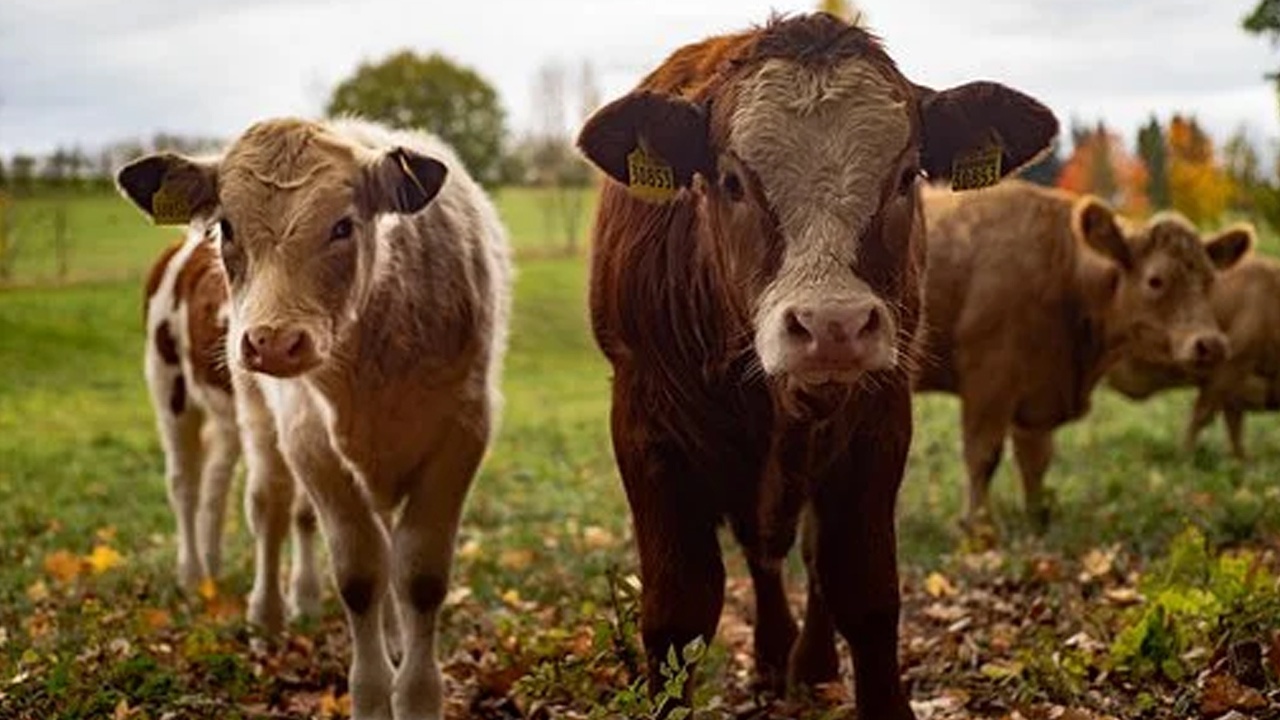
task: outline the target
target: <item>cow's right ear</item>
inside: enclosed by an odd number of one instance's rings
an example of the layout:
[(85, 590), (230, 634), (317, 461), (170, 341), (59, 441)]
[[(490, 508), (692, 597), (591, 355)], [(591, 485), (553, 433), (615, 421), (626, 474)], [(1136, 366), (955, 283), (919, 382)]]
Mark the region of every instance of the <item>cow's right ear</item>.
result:
[(217, 168), (215, 163), (197, 161), (171, 153), (162, 153), (143, 157), (124, 166), (117, 174), (116, 181), (120, 191), (159, 225), (186, 224), (196, 217), (210, 212), (217, 205)]
[(1090, 195), (1078, 200), (1073, 208), (1072, 219), (1072, 229), (1088, 246), (1118, 263), (1122, 268), (1129, 269), (1133, 266), (1132, 252), (1113, 210), (1101, 200)]
[[(678, 97), (647, 91), (635, 91), (601, 108), (588, 119), (578, 137), (577, 144), (587, 158), (616, 181), (632, 186), (649, 184), (646, 178), (632, 178), (631, 168), (640, 165), (647, 167), (669, 167), (676, 188), (690, 187), (694, 173), (710, 174), (715, 165), (710, 152), (708, 117), (700, 106)], [(629, 163), (629, 158), (639, 148), (647, 158), (639, 163)]]

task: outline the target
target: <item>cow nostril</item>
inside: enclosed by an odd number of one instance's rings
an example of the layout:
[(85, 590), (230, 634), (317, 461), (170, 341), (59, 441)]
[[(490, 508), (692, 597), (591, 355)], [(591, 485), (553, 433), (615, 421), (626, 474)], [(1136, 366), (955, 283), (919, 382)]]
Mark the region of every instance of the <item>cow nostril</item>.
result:
[(793, 339), (807, 341), (812, 339), (812, 334), (801, 320), (797, 312), (793, 310), (787, 310), (784, 314), (784, 324), (787, 335)]
[(242, 335), (241, 346), (241, 352), (244, 358), (251, 361), (255, 361), (261, 358), (258, 347), (250, 333), (247, 332)]
[(302, 331), (294, 332), (294, 339), (289, 345), (286, 351), (286, 356), (292, 359), (297, 359), (304, 355), (310, 343), (308, 334)]
[(864, 338), (869, 337), (879, 332), (884, 322), (882, 318), (880, 309), (873, 307), (868, 312), (867, 318), (862, 327), (858, 332), (858, 338)]
[(1213, 339), (1205, 338), (1199, 338), (1195, 341), (1194, 352), (1196, 359), (1201, 361), (1219, 359), (1223, 354), (1222, 344)]

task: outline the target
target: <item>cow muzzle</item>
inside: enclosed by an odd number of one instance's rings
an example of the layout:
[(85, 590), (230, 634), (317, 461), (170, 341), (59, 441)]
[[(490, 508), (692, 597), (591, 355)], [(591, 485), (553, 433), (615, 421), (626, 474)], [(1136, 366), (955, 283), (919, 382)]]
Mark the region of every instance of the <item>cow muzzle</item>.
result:
[(853, 383), (865, 373), (895, 367), (897, 360), (894, 321), (886, 306), (877, 299), (848, 303), (821, 303), (792, 305), (782, 311), (780, 326), (776, 330), (781, 362), (776, 370), (787, 374), (804, 384)]
[(296, 377), (318, 366), (322, 359), (311, 334), (304, 329), (293, 327), (279, 327), (268, 325), (257, 325), (246, 330), (241, 337), (241, 362), (247, 370), (283, 378)]
[(1184, 364), (1196, 369), (1206, 369), (1214, 367), (1226, 360), (1230, 349), (1228, 340), (1224, 333), (1214, 331), (1194, 334), (1185, 340), (1180, 348), (1178, 360)]

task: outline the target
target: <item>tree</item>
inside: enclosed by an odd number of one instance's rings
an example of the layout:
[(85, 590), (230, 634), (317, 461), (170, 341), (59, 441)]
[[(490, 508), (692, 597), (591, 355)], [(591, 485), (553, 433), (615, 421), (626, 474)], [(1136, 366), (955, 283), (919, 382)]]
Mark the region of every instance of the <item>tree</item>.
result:
[(533, 88), (534, 106), (539, 109), (534, 132), (526, 139), (522, 153), (531, 181), (540, 188), (538, 196), (547, 238), (559, 236), (563, 239), (565, 253), (576, 253), (585, 199), (582, 188), (590, 183), (592, 171), (573, 146), (572, 131), (566, 120), (566, 110), (572, 105), (580, 123), (600, 104), (600, 92), (593, 67), (589, 61), (584, 61), (575, 82), (571, 82), (564, 66), (555, 62), (546, 62), (536, 73)]
[(1223, 146), (1223, 169), (1231, 183), (1234, 192), (1230, 203), (1233, 208), (1244, 211), (1252, 211), (1257, 188), (1261, 182), (1260, 158), (1244, 127), (1239, 127)]
[(1064, 165), (1058, 179), (1058, 186), (1076, 193), (1091, 193), (1114, 205), (1126, 214), (1140, 216), (1150, 211), (1146, 192), (1147, 172), (1142, 161), (1126, 152), (1120, 138), (1101, 123), (1090, 129), (1080, 126), (1073, 127), (1072, 133), (1075, 141), (1072, 153)]
[(505, 117), (495, 89), (477, 73), (438, 54), (423, 57), (404, 49), (376, 63), (362, 63), (352, 76), (335, 87), (326, 109), (328, 115), (356, 114), (399, 128), (425, 129), (437, 135), (454, 148), (471, 173), (482, 182), (490, 185), (497, 180), (505, 135)]
[(17, 154), (12, 157), (10, 165), (11, 184), (15, 191), (29, 191), (33, 188), (36, 160), (32, 155)]
[(3, 158), (0, 158), (0, 189), (8, 187), (8, 178), (4, 161), (3, 163)]
[(1223, 170), (1215, 164), (1212, 141), (1198, 125), (1194, 118), (1175, 115), (1170, 123), (1168, 133), (1169, 175), (1171, 205), (1197, 224), (1216, 220), (1226, 208), (1233, 195), (1232, 181)]
[(1146, 124), (1140, 128), (1137, 137), (1137, 154), (1144, 164), (1148, 172), (1147, 194), (1151, 208), (1156, 209), (1168, 208), (1171, 203), (1169, 188), (1168, 161), (1164, 132), (1157, 118), (1153, 115)]
[[(1280, 43), (1280, 0), (1259, 0), (1258, 4), (1242, 21), (1242, 26), (1245, 31), (1251, 34), (1265, 36), (1274, 45)], [(1278, 99), (1280, 99), (1280, 71), (1273, 71), (1264, 76), (1274, 84)]]

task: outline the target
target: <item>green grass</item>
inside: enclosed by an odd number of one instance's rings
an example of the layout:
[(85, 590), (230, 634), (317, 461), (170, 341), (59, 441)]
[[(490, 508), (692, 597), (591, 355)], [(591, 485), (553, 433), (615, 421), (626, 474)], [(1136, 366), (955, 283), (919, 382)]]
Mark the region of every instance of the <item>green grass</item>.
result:
[[(260, 685), (238, 651), (244, 640), (236, 631), (203, 627), (199, 599), (181, 599), (172, 588), (172, 524), (162, 480), (162, 461), (141, 376), (140, 277), (173, 230), (150, 228), (120, 201), (95, 195), (68, 203), (80, 282), (68, 287), (30, 287), (0, 291), (0, 628), (0, 681), (39, 667), (44, 691), (99, 704), (158, 694), (150, 708), (164, 708), (193, 693), (237, 690), (228, 702), (249, 702)], [(504, 382), (506, 406), (502, 432), (473, 491), (464, 525), (454, 586), (469, 588), (473, 597), (455, 606), (443, 632), (446, 651), (497, 642), (501, 661), (531, 671), (531, 658), (559, 657), (569, 636), (600, 623), (616, 600), (609, 578), (635, 572), (626, 503), (615, 472), (607, 435), (608, 369), (588, 337), (585, 307), (585, 264), (580, 257), (544, 257), (536, 203), (528, 190), (499, 192), (498, 200), (521, 252), (513, 329)], [(1070, 558), (1113, 542), (1139, 558), (1152, 557), (1190, 521), (1223, 543), (1267, 544), (1280, 535), (1280, 448), (1273, 415), (1250, 415), (1247, 442), (1255, 458), (1244, 468), (1229, 460), (1220, 428), (1204, 434), (1200, 451), (1187, 456), (1177, 442), (1191, 400), (1186, 391), (1134, 405), (1105, 390), (1096, 393), (1092, 415), (1058, 432), (1057, 457), (1047, 480), (1056, 497), (1055, 524), (1045, 537), (1035, 537), (1022, 519), (1016, 475), (1007, 460), (995, 479), (994, 502), (1009, 557), (1026, 559), (1048, 552)], [(925, 395), (916, 403), (917, 431), (901, 502), (901, 554), (908, 578), (944, 566), (963, 544), (958, 522), (964, 491), (956, 400)], [(79, 670), (80, 645), (134, 638), (134, 661), (148, 667), (142, 637), (121, 629), (110, 608), (165, 608), (178, 618), (170, 643), (202, 643), (183, 673), (171, 676), (144, 670), (109, 692), (111, 676)], [(57, 550), (83, 555), (102, 542), (124, 554), (126, 567), (74, 586), (54, 586), (54, 601), (39, 598), (38, 583), (54, 584), (44, 563)], [(232, 504), (224, 586), (229, 597), (244, 594), (250, 581), (251, 548), (237, 499)], [(21, 283), (50, 279), (37, 243), (18, 266)], [(343, 683), (340, 642), (331, 668), (315, 678), (316, 687)], [(17, 214), (34, 224), (55, 200), (20, 202)], [(52, 640), (31, 629), (44, 612), (58, 628)], [(708, 664), (714, 677), (730, 661), (714, 649)], [(211, 662), (226, 682), (201, 685)], [(137, 685), (153, 675), (164, 682), (145, 691)], [(593, 692), (604, 693), (617, 681), (599, 681)], [(104, 607), (84, 609), (86, 594)], [(329, 621), (341, 625), (331, 600)], [(128, 664), (109, 671), (128, 674)]]

